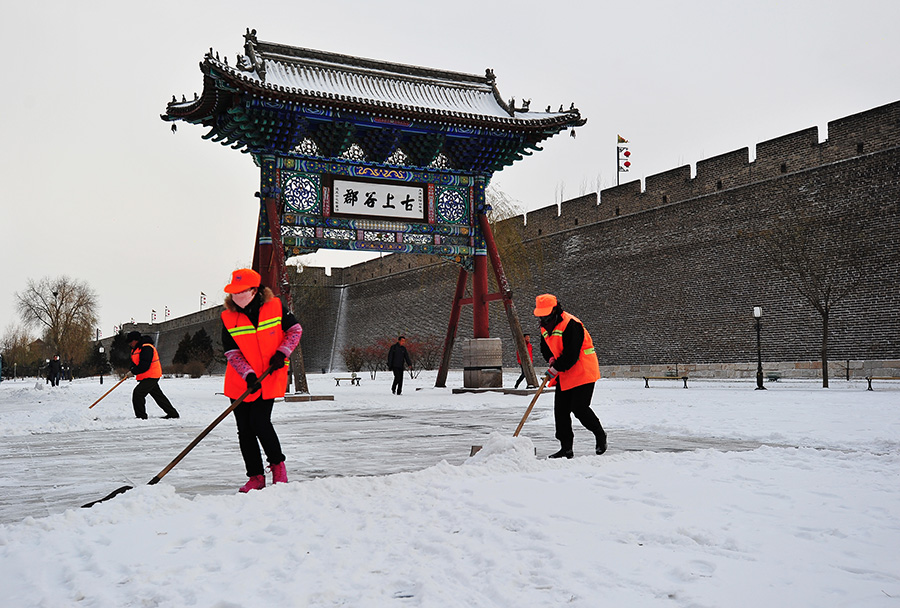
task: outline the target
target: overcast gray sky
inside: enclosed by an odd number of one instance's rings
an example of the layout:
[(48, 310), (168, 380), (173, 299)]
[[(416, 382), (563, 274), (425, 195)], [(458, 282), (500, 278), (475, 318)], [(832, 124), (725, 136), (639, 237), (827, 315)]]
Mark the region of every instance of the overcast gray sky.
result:
[[(549, 2), (472, 0), (323, 1), (67, 1), (23, 2), (3, 0), (5, 58), (0, 111), (3, 121), (3, 145), (0, 151), (0, 256), (3, 280), (0, 290), (0, 332), (17, 320), (12, 293), (25, 290), (27, 280), (64, 274), (87, 282), (99, 294), (101, 334), (108, 337), (122, 321), (150, 322), (152, 308), (162, 322), (166, 306), (175, 317), (198, 310), (201, 290), (211, 305), (219, 303), (231, 270), (251, 263), (257, 212), (258, 171), (249, 156), (200, 138), (206, 129), (181, 124), (176, 135), (159, 117), (170, 97), (202, 91), (199, 63), (210, 46), (233, 61), (242, 50), (244, 29), (255, 28), (263, 40), (378, 59), (479, 74), (492, 67), (503, 98), (531, 99), (534, 110), (574, 102), (588, 120), (575, 139), (562, 134), (548, 141), (542, 151), (495, 175), (493, 182), (529, 211), (616, 184), (616, 134), (630, 139), (632, 171), (621, 176), (622, 183), (749, 146), (785, 134), (817, 125), (824, 140), (828, 121), (900, 99), (900, 3), (895, 0), (713, 1), (634, 0)], [(348, 265), (348, 259), (316, 255), (321, 264)]]

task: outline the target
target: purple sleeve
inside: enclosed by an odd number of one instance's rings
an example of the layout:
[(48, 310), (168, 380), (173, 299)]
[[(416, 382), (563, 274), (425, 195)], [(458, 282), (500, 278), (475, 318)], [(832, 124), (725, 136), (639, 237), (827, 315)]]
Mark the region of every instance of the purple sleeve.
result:
[(281, 344), (280, 345), (277, 350), (283, 353), (287, 357), (289, 357), (300, 341), (302, 334), (302, 329), (301, 324), (297, 323), (286, 330)]
[(225, 355), (229, 365), (243, 378), (246, 379), (246, 376), (253, 371), (255, 373), (253, 369), (239, 349), (234, 349), (226, 352)]

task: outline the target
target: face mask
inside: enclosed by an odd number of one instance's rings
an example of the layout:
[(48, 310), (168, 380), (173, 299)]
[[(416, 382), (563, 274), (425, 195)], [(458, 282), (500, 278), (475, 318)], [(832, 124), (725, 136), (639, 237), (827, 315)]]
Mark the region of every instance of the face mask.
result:
[(236, 305), (241, 308), (245, 308), (253, 299), (255, 295), (255, 291), (252, 289), (239, 293), (233, 294), (232, 297), (233, 300)]

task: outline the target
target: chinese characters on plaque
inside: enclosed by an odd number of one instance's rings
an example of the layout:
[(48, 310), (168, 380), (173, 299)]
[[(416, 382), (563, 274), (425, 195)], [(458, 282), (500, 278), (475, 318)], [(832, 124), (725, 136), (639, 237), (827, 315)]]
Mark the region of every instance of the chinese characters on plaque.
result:
[(424, 201), (425, 197), (425, 187), (397, 184), (339, 180), (335, 179), (333, 183), (333, 212), (337, 214), (347, 214), (386, 218), (392, 218), (413, 221), (423, 221), (425, 217)]

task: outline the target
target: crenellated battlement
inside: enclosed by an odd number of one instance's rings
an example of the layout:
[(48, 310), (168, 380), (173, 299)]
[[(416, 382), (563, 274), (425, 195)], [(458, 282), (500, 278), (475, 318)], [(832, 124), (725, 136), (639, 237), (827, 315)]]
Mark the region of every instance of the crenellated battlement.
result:
[[(812, 127), (759, 143), (755, 146), (756, 158), (750, 162), (750, 148), (746, 147), (696, 162), (696, 175), (692, 177), (691, 167), (686, 165), (647, 177), (642, 191), (640, 179), (630, 182), (592, 193), (503, 220), (519, 229), (526, 241), (595, 223), (701, 197), (734, 188), (742, 187), (829, 164), (893, 148), (900, 147), (900, 101), (832, 121), (828, 125), (828, 139), (820, 143), (818, 127)], [(327, 278), (334, 284), (351, 284), (439, 263), (440, 259), (429, 256), (387, 256), (342, 269), (334, 269), (335, 275)]]
[(751, 164), (749, 160), (749, 149), (745, 147), (741, 149), (696, 162), (696, 175), (692, 182), (693, 191), (699, 195), (746, 185), (751, 182)]
[(807, 129), (757, 144), (756, 149), (756, 157), (753, 168), (753, 179), (758, 181), (777, 177), (782, 174), (813, 168), (822, 164), (821, 150), (817, 127), (812, 127)]
[[(828, 124), (828, 139), (820, 142), (817, 128), (813, 127), (757, 144), (755, 161), (750, 162), (750, 148), (744, 148), (696, 162), (696, 174), (692, 179), (688, 165), (646, 178), (645, 188), (641, 190), (639, 180), (601, 191), (600, 196), (601, 218), (606, 219), (638, 212), (715, 193), (720, 191), (747, 185), (893, 148), (900, 147), (900, 101), (833, 121)], [(548, 233), (550, 226), (540, 228), (542, 233)]]

